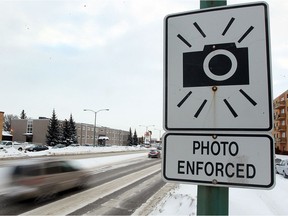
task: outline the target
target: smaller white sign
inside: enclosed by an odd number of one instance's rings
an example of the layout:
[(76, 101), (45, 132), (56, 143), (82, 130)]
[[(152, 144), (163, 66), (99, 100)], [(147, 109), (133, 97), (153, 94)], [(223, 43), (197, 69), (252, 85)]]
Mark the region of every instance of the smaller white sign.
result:
[(275, 178), (274, 165), (274, 149), (273, 140), (269, 135), (263, 134), (259, 135), (239, 134), (197, 134), (175, 133), (167, 133), (163, 136), (164, 146), (162, 169), (163, 178), (166, 181), (201, 184), (201, 185), (239, 187), (264, 188), (269, 189), (273, 187)]

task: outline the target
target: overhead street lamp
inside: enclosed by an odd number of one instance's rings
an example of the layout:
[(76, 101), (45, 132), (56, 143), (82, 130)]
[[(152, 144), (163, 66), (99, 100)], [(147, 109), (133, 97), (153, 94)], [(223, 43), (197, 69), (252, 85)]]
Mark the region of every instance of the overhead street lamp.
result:
[(89, 111), (93, 112), (95, 116), (94, 121), (94, 132), (93, 141), (93, 145), (95, 148), (95, 144), (96, 130), (96, 121), (97, 113), (101, 111), (109, 111), (109, 109), (101, 109), (97, 111), (96, 111), (89, 109), (84, 109), (84, 111)]

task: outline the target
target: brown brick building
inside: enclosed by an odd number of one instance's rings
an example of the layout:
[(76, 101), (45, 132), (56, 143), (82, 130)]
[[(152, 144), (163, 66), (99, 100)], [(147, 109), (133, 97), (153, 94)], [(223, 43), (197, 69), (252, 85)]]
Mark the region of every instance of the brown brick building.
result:
[(288, 133), (287, 129), (288, 129), (287, 124), (288, 126), (288, 114), (287, 116), (288, 108), (288, 90), (283, 93), (273, 100), (274, 116), (274, 129), (273, 134), (275, 139), (275, 143), (276, 153), (288, 153), (287, 133)]
[[(13, 133), (12, 132), (13, 137), (13, 141), (24, 142), (29, 142), (46, 144), (46, 136), (49, 123), (49, 118), (40, 118), (38, 119), (13, 119), (11, 122), (11, 126)], [(127, 145), (128, 136), (130, 131), (127, 131), (105, 127), (96, 127), (96, 143), (104, 137), (108, 137), (110, 139), (106, 141), (106, 144), (113, 145)], [(81, 145), (86, 144), (93, 144), (94, 130), (94, 125), (90, 124), (80, 123), (76, 123), (78, 143)]]

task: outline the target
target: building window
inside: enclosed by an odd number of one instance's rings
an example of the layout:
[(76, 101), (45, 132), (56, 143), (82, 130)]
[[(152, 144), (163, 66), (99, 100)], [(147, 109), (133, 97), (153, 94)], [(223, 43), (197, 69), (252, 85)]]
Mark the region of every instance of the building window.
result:
[(26, 133), (32, 134), (33, 132), (33, 120), (28, 120), (27, 123)]
[(284, 131), (281, 136), (283, 137), (281, 138), (285, 138), (286, 137), (286, 133)]

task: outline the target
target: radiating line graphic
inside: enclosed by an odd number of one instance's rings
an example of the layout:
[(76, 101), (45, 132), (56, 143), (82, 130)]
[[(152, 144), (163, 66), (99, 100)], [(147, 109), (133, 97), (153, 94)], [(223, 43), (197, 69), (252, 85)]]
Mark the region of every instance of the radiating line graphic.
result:
[(251, 26), (250, 27), (243, 35), (238, 41), (238, 43), (241, 43), (244, 39), (254, 28), (255, 27)]
[(192, 91), (189, 91), (187, 95), (179, 102), (177, 106), (180, 108), (182, 105), (188, 98), (192, 93)]
[(189, 47), (193, 47), (192, 46), (182, 35), (178, 34), (177, 37)]
[(195, 114), (194, 117), (197, 118), (201, 112), (207, 102), (207, 100), (205, 99)]
[(248, 94), (241, 89), (239, 90), (241, 94), (242, 93), (243, 96), (254, 106), (258, 105), (257, 104)]
[(230, 27), (234, 21), (235, 19), (236, 18), (232, 17), (224, 30), (222, 34), (224, 36), (227, 32)]
[(198, 22), (194, 22), (193, 24), (200, 33), (204, 38), (206, 37), (205, 33), (203, 31), (197, 23)]
[(226, 105), (231, 112), (234, 117), (236, 118), (238, 115), (229, 103), (225, 98), (224, 100), (223, 100)]

